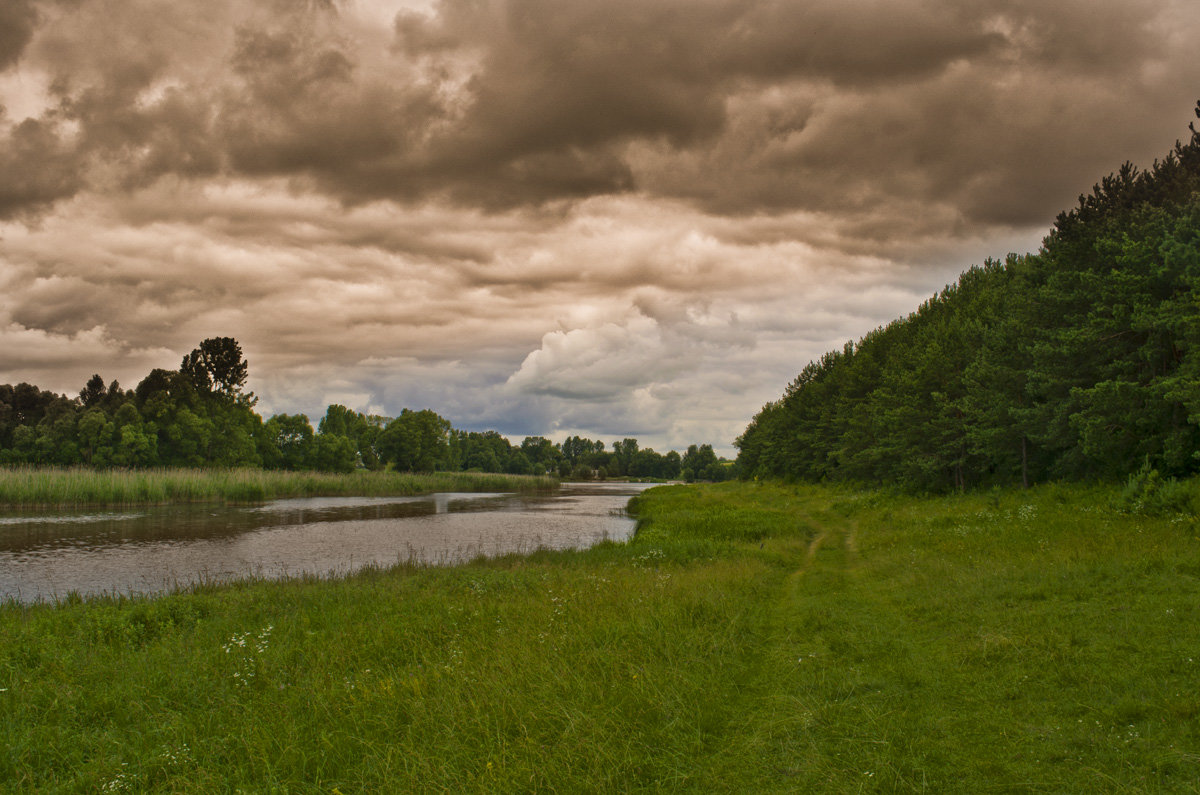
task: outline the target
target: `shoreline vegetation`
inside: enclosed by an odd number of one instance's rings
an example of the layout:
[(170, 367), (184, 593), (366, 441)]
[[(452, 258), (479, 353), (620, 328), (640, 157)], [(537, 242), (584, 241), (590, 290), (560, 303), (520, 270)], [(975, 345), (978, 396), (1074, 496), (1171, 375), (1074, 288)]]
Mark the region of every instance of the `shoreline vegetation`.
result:
[(347, 474), (243, 468), (202, 469), (167, 468), (136, 470), (97, 470), (83, 467), (59, 468), (25, 466), (0, 469), (0, 510), (31, 508), (69, 508), (201, 502), (249, 503), (286, 498), (328, 496), (403, 496), (445, 492), (525, 492), (557, 489), (558, 480), (548, 477), (466, 472), (420, 473), (381, 471), (359, 471)]
[[(106, 597), (37, 605), (0, 604), (0, 790), (54, 792), (627, 791), (631, 790), (797, 792), (1004, 790), (1166, 792), (1200, 788), (1200, 698), (1195, 689), (1200, 643), (1200, 526), (1195, 509), (1155, 503), (1128, 486), (1062, 483), (933, 497), (841, 487), (747, 483), (651, 488), (632, 501), (640, 529), (628, 543), (483, 560), (448, 569), (401, 565), (344, 577), (207, 585), (153, 599)], [(1176, 485), (1194, 496), (1200, 485), (1194, 478)]]
[(107, 469), (202, 468), (259, 468), (284, 471), (353, 474), (358, 470), (431, 473), (470, 472), (557, 477), (578, 480), (618, 478), (719, 481), (732, 476), (732, 462), (718, 457), (710, 444), (689, 445), (684, 453), (642, 448), (634, 437), (613, 441), (611, 452), (603, 441), (570, 436), (559, 444), (541, 436), (526, 436), (516, 445), (498, 431), (461, 431), (431, 409), (402, 409), (397, 417), (361, 413), (339, 404), (330, 404), (314, 428), (306, 414), (277, 414), (265, 419), (256, 412), (257, 397), (244, 389), (249, 369), (238, 341), (227, 336), (207, 339), (183, 359), (179, 370), (154, 369), (130, 391), (94, 373), (74, 399), (27, 383), (0, 384), (0, 466), (29, 465)]

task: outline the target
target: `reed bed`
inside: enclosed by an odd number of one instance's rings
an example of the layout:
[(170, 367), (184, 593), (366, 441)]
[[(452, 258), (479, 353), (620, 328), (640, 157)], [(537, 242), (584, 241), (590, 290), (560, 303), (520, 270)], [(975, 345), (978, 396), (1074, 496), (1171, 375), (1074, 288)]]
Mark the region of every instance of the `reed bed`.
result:
[(554, 479), (486, 473), (443, 473), (357, 472), (349, 474), (273, 471), (254, 469), (189, 469), (97, 470), (82, 468), (17, 467), (0, 470), (0, 506), (11, 508), (48, 507), (115, 506), (199, 502), (241, 503), (293, 497), (414, 495), (445, 491), (478, 492), (482, 491), (521, 492), (551, 489), (557, 485)]

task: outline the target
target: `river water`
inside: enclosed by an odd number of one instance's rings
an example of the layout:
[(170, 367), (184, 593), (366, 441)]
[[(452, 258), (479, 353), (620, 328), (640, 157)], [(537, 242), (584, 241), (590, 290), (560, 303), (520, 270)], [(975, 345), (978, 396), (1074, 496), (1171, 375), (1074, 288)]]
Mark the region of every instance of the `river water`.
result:
[(613, 484), (565, 484), (557, 493), (532, 495), (464, 493), (442, 493), (422, 497), (286, 499), (250, 506), (192, 505), (67, 513), (0, 514), (0, 601), (11, 599), (24, 603), (60, 599), (73, 592), (83, 595), (110, 594), (154, 594), (193, 584), (256, 577), (346, 574), (368, 565), (388, 565), (408, 561), (449, 566), (482, 555), (530, 552), (539, 548), (582, 548), (606, 539), (623, 541), (634, 531), (635, 522), (624, 512), (629, 499), (647, 486), (621, 483)]

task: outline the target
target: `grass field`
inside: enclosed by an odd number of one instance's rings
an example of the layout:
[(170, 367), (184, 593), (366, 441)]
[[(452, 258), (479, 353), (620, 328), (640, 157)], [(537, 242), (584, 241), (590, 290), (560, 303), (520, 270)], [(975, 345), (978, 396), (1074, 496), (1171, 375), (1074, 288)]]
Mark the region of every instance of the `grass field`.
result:
[(553, 488), (556, 482), (551, 479), (483, 473), (441, 473), (425, 474), (359, 471), (350, 474), (274, 471), (255, 469), (210, 469), (95, 470), (86, 468), (0, 467), (0, 507), (67, 507), (91, 505), (124, 505), (219, 501), (224, 502), (254, 502), (279, 498), (325, 496), (390, 496), (452, 491), (525, 491)]
[(800, 486), (726, 484), (653, 489), (636, 500), (643, 527), (630, 544), (484, 561), (457, 568), (372, 570), (344, 580), (246, 583), (145, 600), (0, 607), (0, 789), (12, 792), (627, 792), (1198, 792), (1200, 787), (1200, 530), (1194, 514), (1146, 516), (1124, 512), (1118, 489), (1051, 486), (1030, 491), (924, 499)]

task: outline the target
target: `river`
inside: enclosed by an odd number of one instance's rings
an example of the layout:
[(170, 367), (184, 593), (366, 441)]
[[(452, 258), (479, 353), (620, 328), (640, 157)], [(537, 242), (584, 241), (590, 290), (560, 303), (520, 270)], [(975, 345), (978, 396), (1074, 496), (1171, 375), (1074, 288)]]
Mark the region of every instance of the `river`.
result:
[(539, 548), (582, 548), (604, 540), (625, 541), (636, 526), (625, 510), (629, 498), (648, 486), (615, 482), (611, 484), (565, 484), (557, 493), (529, 495), (473, 493), (442, 493), (421, 497), (284, 499), (251, 506), (185, 505), (76, 512), (27, 512), (0, 515), (0, 599), (27, 603), (60, 599), (70, 594), (155, 594), (203, 582), (220, 582), (250, 577), (277, 578), (304, 575), (345, 575), (370, 564), (384, 566), (407, 561), (446, 566), (480, 556), (530, 552)]

